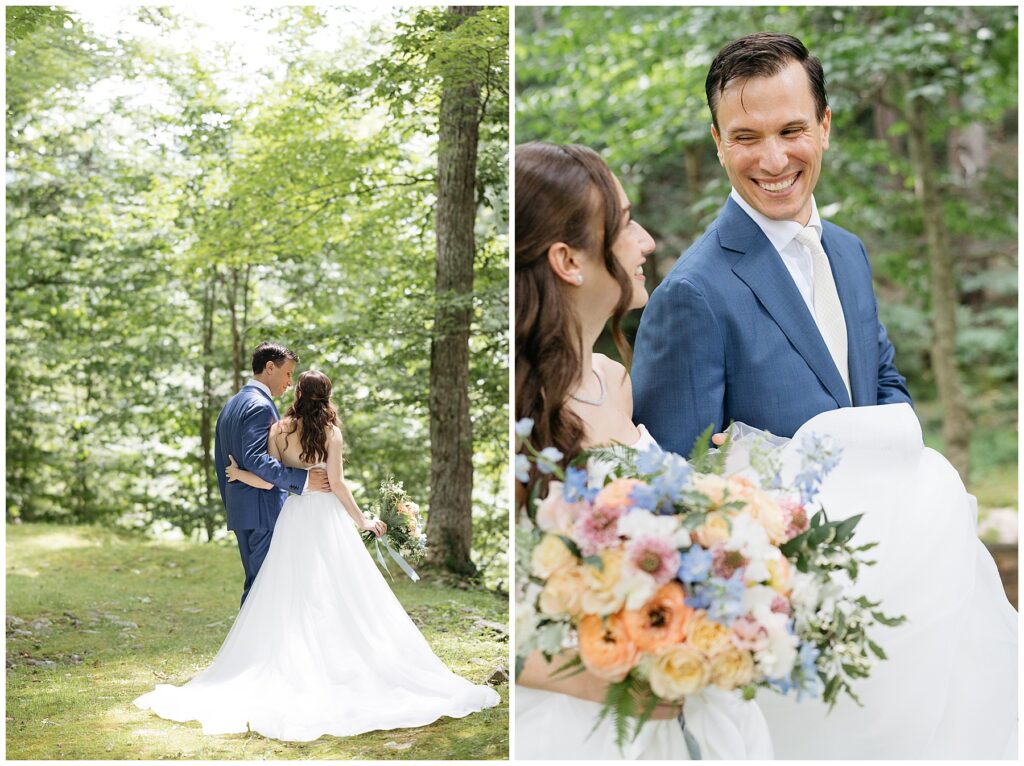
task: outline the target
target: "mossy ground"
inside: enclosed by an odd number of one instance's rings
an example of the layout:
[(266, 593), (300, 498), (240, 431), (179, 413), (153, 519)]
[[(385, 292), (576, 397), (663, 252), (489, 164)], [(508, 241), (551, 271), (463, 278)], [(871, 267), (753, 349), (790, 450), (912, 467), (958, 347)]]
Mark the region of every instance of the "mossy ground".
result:
[[(162, 542), (100, 528), (26, 524), (7, 526), (7, 759), (508, 759), (508, 684), (496, 687), (502, 698), (500, 706), (460, 719), (445, 718), (422, 728), (374, 732), (349, 738), (325, 737), (310, 743), (279, 742), (256, 734), (203, 736), (197, 723), (174, 723), (133, 707), (132, 700), (158, 683), (182, 684), (211, 661), (235, 616), (241, 583), (241, 566), (234, 546)], [(508, 645), (495, 631), (474, 625), (479, 619), (507, 624), (507, 601), (488, 592), (458, 588), (429, 576), (415, 584), (403, 578), (392, 586), (438, 656), (456, 673), (482, 684), (498, 666), (507, 667)]]

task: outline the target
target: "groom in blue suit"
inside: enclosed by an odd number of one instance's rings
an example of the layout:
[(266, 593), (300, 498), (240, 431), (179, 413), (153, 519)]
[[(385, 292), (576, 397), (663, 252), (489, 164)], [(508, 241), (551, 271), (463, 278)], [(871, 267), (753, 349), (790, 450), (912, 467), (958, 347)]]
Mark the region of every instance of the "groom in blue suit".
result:
[[(294, 352), (278, 344), (262, 343), (255, 349), (252, 360), (253, 376), (226, 404), (217, 419), (215, 438), (215, 462), (221, 496), (227, 511), (227, 527), (235, 533), (245, 574), (245, 580), (241, 601), (243, 605), (269, 549), (275, 524), (288, 492), (301, 494), (308, 485), (308, 489), (328, 491), (330, 485), (323, 469), (304, 470), (285, 466), (267, 453), (269, 428), (280, 418), (272, 397), (280, 397), (289, 388), (298, 357)], [(259, 489), (238, 481), (228, 483), (226, 473), (229, 455), (234, 457), (240, 468), (250, 471), (274, 485), (271, 490)]]
[(815, 414), (842, 407), (912, 401), (894, 362), (894, 349), (879, 318), (867, 253), (857, 236), (820, 219), (813, 194), (829, 139), (830, 118), (821, 63), (793, 36), (759, 32), (726, 45), (713, 62), (705, 84), (718, 154), (733, 187), (721, 214), (680, 259), (652, 295), (640, 322), (632, 371), (636, 422), (644, 423), (662, 447), (686, 455), (705, 428), (721, 431), (732, 421), (740, 421), (787, 438)]

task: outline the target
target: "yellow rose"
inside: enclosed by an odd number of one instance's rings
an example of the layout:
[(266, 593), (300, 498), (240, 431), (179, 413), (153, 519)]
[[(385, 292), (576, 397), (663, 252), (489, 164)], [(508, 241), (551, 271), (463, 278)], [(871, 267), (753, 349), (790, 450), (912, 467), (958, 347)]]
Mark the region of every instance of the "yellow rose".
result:
[(713, 507), (720, 507), (726, 500), (726, 496), (729, 492), (730, 488), (727, 480), (720, 476), (712, 474), (694, 474), (691, 480), (692, 487), (706, 496)]
[(607, 549), (599, 554), (603, 565), (601, 569), (589, 564), (583, 566), (583, 579), (586, 587), (582, 600), (582, 610), (588, 614), (607, 615), (617, 612), (624, 605), (625, 597), (618, 587), (622, 572), (623, 552), (618, 549)]
[(687, 640), (690, 645), (707, 656), (713, 656), (723, 649), (731, 645), (730, 632), (727, 627), (713, 620), (708, 619), (704, 610), (697, 610), (690, 618), (686, 626)]
[(656, 695), (665, 700), (675, 701), (700, 691), (707, 685), (710, 672), (709, 664), (699, 651), (686, 644), (665, 647), (652, 656), (647, 668), (650, 686)]
[(753, 679), (754, 671), (754, 663), (750, 652), (741, 650), (731, 644), (710, 658), (710, 682), (722, 689), (731, 690), (745, 685)]
[(767, 584), (777, 592), (784, 595), (788, 593), (790, 589), (790, 585), (792, 568), (788, 560), (781, 556), (776, 559), (770, 559), (765, 562), (770, 574), (770, 579)]
[(725, 516), (720, 512), (711, 511), (707, 516), (704, 522), (695, 532), (695, 536), (699, 544), (707, 550), (728, 540), (730, 533), (730, 525)]
[(580, 613), (583, 593), (585, 589), (581, 567), (575, 566), (568, 569), (562, 569), (551, 576), (542, 591), (539, 600), (539, 608), (542, 613), (550, 617), (573, 616)]
[(546, 579), (550, 577), (555, 573), (576, 564), (577, 560), (564, 542), (558, 536), (549, 534), (544, 536), (539, 544), (534, 548), (531, 559), (531, 567), (533, 574), (541, 578)]

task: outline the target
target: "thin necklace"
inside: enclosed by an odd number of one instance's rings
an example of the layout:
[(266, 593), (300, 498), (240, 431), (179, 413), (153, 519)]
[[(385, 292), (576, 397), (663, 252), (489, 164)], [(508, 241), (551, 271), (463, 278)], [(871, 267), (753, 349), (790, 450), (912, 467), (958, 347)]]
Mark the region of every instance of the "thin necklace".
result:
[(603, 379), (596, 369), (592, 369), (599, 383), (600, 389), (600, 393), (597, 399), (588, 399), (574, 394), (570, 394), (570, 397), (581, 403), (596, 406), (602, 405), (606, 399), (607, 391)]

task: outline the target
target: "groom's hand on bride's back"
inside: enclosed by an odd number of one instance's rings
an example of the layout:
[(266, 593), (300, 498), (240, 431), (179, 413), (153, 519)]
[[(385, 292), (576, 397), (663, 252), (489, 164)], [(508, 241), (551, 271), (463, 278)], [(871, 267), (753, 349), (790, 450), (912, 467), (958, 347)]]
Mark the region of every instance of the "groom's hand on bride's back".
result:
[(322, 468), (311, 468), (308, 473), (308, 487), (309, 491), (328, 492), (332, 491), (326, 470)]

